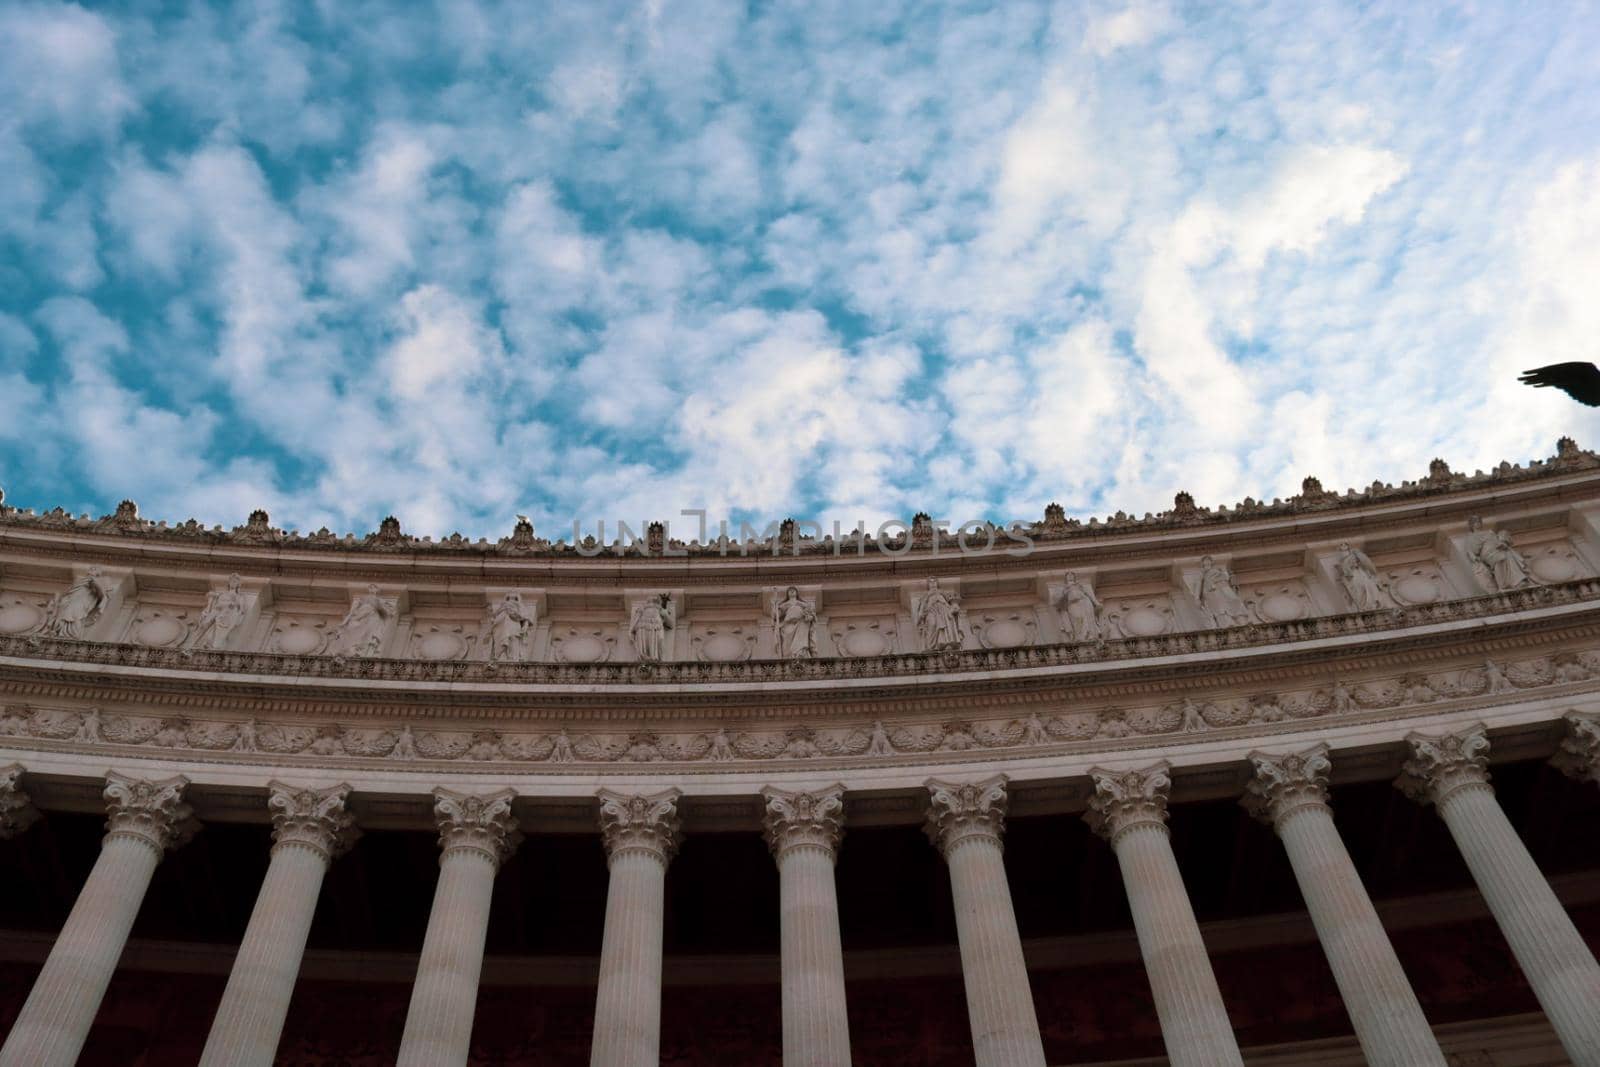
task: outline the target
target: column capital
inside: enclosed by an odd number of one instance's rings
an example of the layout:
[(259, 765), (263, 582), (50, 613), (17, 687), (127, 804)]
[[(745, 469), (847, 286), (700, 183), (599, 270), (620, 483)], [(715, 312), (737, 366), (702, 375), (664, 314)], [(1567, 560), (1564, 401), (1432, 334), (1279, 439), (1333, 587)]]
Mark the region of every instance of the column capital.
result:
[(989, 839), (998, 843), (1004, 831), (1004, 822), (1008, 807), (1007, 776), (1000, 774), (976, 782), (956, 783), (930, 779), (925, 783), (930, 795), (925, 832), (946, 857), (958, 845), (972, 839)]
[(1097, 768), (1089, 771), (1096, 787), (1084, 817), (1094, 831), (1115, 845), (1126, 832), (1139, 827), (1154, 827), (1165, 831), (1167, 816), (1167, 804), (1170, 791), (1170, 765), (1164, 761), (1141, 770), (1110, 771)]
[(764, 827), (766, 839), (775, 857), (793, 848), (807, 846), (822, 848), (831, 857), (835, 856), (842, 836), (844, 785), (837, 784), (809, 792), (787, 792), (769, 786), (762, 789), (765, 805)]
[(1489, 747), (1485, 726), (1481, 723), (1456, 732), (1440, 735), (1409, 734), (1406, 739), (1412, 754), (1394, 784), (1414, 801), (1424, 804), (1441, 804), (1463, 789), (1472, 788), (1490, 789), (1487, 754)]
[(275, 780), (269, 782), (268, 806), (271, 817), (275, 845), (306, 847), (316, 852), (329, 862), (346, 852), (361, 834), (346, 806), (351, 786), (344, 784), (320, 789), (292, 786)]
[(435, 822), (439, 832), (439, 844), (444, 854), (459, 850), (468, 850), (478, 852), (496, 867), (518, 847), (522, 836), (511, 808), (516, 792), (508, 788), (484, 795), (463, 794), (439, 786), (433, 790)]
[(1326, 808), (1328, 804), (1327, 780), (1331, 769), (1327, 744), (1318, 744), (1300, 752), (1280, 755), (1253, 752), (1248, 757), (1253, 773), (1240, 802), (1252, 816), (1275, 827), (1293, 813), (1312, 808)]
[(1561, 742), (1557, 752), (1551, 761), (1553, 765), (1571, 777), (1600, 784), (1600, 714), (1573, 712), (1566, 714), (1567, 735)]
[(191, 807), (181, 799), (190, 780), (181, 775), (157, 781), (136, 778), (111, 771), (106, 776), (104, 795), (108, 814), (107, 829), (109, 837), (125, 836), (137, 839), (155, 849), (158, 853), (177, 848), (188, 841), (199, 828)]
[(600, 802), (599, 820), (608, 862), (625, 851), (643, 851), (652, 855), (664, 865), (673, 857), (682, 838), (681, 826), (676, 806), (682, 794), (678, 789), (669, 789), (652, 794), (624, 794), (602, 789), (597, 795)]
[(0, 840), (11, 838), (31, 826), (39, 817), (38, 811), (21, 785), (21, 779), (26, 769), (20, 764), (13, 763), (0, 768)]

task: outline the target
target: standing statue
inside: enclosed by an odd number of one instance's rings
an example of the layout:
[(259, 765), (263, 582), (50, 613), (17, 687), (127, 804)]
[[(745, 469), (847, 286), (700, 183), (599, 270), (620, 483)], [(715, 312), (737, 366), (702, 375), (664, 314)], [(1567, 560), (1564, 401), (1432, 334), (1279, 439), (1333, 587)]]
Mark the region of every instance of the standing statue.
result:
[(204, 609), (197, 623), (185, 642), (184, 647), (189, 648), (200, 647), (212, 650), (225, 649), (228, 636), (244, 619), (246, 612), (246, 599), (240, 591), (241, 579), (237, 573), (228, 577), (227, 588), (210, 592)]
[(1345, 542), (1339, 545), (1340, 554), (1335, 563), (1335, 574), (1357, 611), (1371, 611), (1389, 606), (1383, 582), (1370, 558), (1362, 551)]
[(668, 592), (641, 601), (635, 605), (629, 624), (629, 633), (640, 662), (659, 662), (666, 656), (666, 633), (675, 626), (675, 607)]
[(524, 662), (528, 660), (535, 621), (534, 612), (525, 608), (519, 592), (510, 591), (491, 609), (488, 621), (488, 659), (492, 662)]
[(816, 655), (814, 634), (816, 614), (811, 603), (801, 597), (797, 588), (792, 586), (786, 590), (784, 598), (774, 602), (771, 617), (774, 628), (778, 658), (786, 659), (809, 658)]
[(52, 598), (46, 610), (46, 616), (40, 627), (40, 631), (50, 636), (81, 640), (86, 629), (99, 620), (108, 596), (101, 580), (102, 573), (99, 567), (91, 566), (83, 577), (74, 582), (68, 589)]
[(1079, 642), (1104, 640), (1104, 607), (1093, 589), (1080, 582), (1074, 572), (1068, 572), (1065, 576), (1063, 589), (1056, 605), (1058, 613), (1064, 620), (1073, 639)]
[(330, 637), (329, 650), (332, 654), (374, 658), (380, 653), (387, 626), (394, 612), (380, 595), (379, 586), (370, 584), (365, 593), (356, 598), (344, 618), (335, 628)]
[(961, 610), (958, 597), (947, 593), (940, 588), (937, 578), (928, 578), (926, 591), (914, 605), (914, 621), (921, 636), (925, 651), (936, 651), (961, 648), (964, 642), (961, 619)]
[(1221, 628), (1248, 624), (1250, 620), (1249, 612), (1227, 567), (1214, 561), (1210, 555), (1201, 560), (1198, 601), (1212, 628)]
[(1502, 592), (1539, 584), (1528, 569), (1527, 561), (1514, 546), (1508, 532), (1501, 530), (1492, 533), (1483, 529), (1481, 517), (1473, 516), (1468, 519), (1468, 533), (1464, 543), (1466, 555), (1478, 582), (1487, 592)]

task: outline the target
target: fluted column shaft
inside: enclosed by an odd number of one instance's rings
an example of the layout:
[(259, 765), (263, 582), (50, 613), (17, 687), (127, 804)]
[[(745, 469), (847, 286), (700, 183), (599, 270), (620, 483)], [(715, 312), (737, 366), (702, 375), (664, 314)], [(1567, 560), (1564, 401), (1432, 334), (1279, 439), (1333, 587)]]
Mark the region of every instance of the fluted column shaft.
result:
[(1413, 798), (1434, 803), (1535, 994), (1573, 1063), (1579, 1067), (1600, 1067), (1600, 967), (1498, 803), (1487, 775), (1488, 742), (1482, 726), (1452, 735), (1409, 738), (1414, 756), (1398, 784)]
[(763, 790), (767, 803), (766, 831), (780, 874), (783, 1064), (787, 1067), (850, 1067), (851, 1052), (834, 868), (841, 828), (843, 787), (838, 785), (813, 793), (787, 793), (771, 789)]
[(1346, 849), (1326, 801), (1326, 777), (1330, 767), (1324, 744), (1305, 752), (1282, 756), (1252, 756), (1255, 772), (1246, 806), (1275, 829), (1283, 844), (1366, 1059), (1372, 1067), (1446, 1067), (1446, 1061)]
[(512, 851), (520, 839), (510, 812), (513, 791), (507, 790), (484, 797), (468, 796), (437, 788), (434, 795), (441, 847), (440, 870), (397, 1061), (398, 1067), (463, 1067), (467, 1063), (495, 875), (503, 857)]
[(276, 841), (266, 873), (200, 1061), (202, 1067), (270, 1067), (274, 1060), (328, 863), (354, 838), (351, 820), (343, 808), (348, 786), (319, 790), (294, 789), (272, 782), (269, 804), (273, 814)]
[(1001, 838), (1006, 802), (1006, 777), (998, 776), (977, 783), (963, 784), (929, 781), (930, 803), (927, 831), (942, 851), (949, 870), (976, 1067), (1045, 1067), (1042, 1043), (1003, 860)]
[(109, 774), (106, 795), (111, 816), (98, 858), (0, 1052), (0, 1067), (69, 1067), (77, 1061), (155, 871), (166, 849), (180, 845), (193, 830), (189, 808), (179, 799), (188, 780), (181, 777), (151, 782)]
[(1170, 784), (1165, 763), (1144, 771), (1127, 773), (1093, 772), (1097, 792), (1091, 803), (1090, 821), (1110, 842), (1118, 860), (1170, 1062), (1175, 1067), (1220, 1067), (1243, 1063), (1171, 845), (1166, 824), (1166, 797)]
[(659, 1067), (665, 874), (680, 833), (676, 813), (676, 789), (649, 796), (628, 796), (601, 792), (601, 822), (610, 868), (590, 1067)]

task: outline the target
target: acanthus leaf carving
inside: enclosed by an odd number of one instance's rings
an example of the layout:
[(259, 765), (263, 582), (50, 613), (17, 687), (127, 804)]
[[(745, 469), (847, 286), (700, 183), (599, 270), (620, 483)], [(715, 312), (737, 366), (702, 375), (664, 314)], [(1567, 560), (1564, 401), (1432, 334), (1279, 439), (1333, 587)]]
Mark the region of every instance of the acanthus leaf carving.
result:
[(998, 843), (1003, 833), (1008, 804), (1007, 775), (999, 774), (981, 780), (969, 782), (953, 782), (934, 779), (928, 780), (929, 804), (924, 828), (927, 835), (944, 855), (970, 840), (983, 839)]
[(161, 780), (142, 779), (112, 771), (106, 775), (104, 793), (108, 817), (107, 828), (109, 835), (134, 838), (159, 852), (178, 848), (200, 828), (190, 807), (182, 799), (190, 780), (180, 775)]
[(779, 857), (791, 849), (802, 847), (820, 848), (832, 857), (836, 852), (842, 835), (844, 786), (837, 783), (821, 790), (790, 792), (766, 786), (761, 792), (765, 800), (764, 832), (771, 851)]

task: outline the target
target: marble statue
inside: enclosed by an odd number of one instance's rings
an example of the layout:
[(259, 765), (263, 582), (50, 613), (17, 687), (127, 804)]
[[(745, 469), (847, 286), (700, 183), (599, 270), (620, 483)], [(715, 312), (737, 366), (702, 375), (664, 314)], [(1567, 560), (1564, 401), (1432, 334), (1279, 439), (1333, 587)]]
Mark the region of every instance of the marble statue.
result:
[(1080, 642), (1103, 640), (1105, 635), (1104, 618), (1104, 606), (1092, 588), (1080, 582), (1075, 573), (1069, 571), (1065, 576), (1063, 589), (1056, 603), (1057, 610), (1073, 640)]
[(491, 610), (488, 621), (487, 655), (490, 662), (524, 662), (529, 660), (535, 622), (535, 611), (524, 606), (520, 593), (513, 591), (505, 594)]
[(1249, 624), (1250, 620), (1249, 612), (1227, 567), (1214, 561), (1210, 555), (1202, 558), (1197, 600), (1212, 629)]
[(640, 601), (635, 605), (629, 624), (629, 633), (640, 662), (658, 662), (667, 656), (667, 634), (675, 625), (675, 607), (669, 594), (663, 593)]
[(1529, 570), (1525, 557), (1514, 547), (1509, 533), (1503, 530), (1490, 532), (1483, 529), (1481, 517), (1473, 516), (1468, 519), (1468, 532), (1465, 542), (1465, 551), (1475, 577), (1485, 590), (1491, 592), (1507, 591), (1538, 584)]
[(815, 638), (816, 612), (811, 602), (802, 598), (797, 588), (792, 586), (787, 589), (784, 597), (774, 602), (771, 614), (775, 636), (778, 657), (783, 659), (810, 658), (816, 655)]
[(85, 631), (97, 621), (103, 611), (108, 595), (102, 583), (102, 573), (99, 567), (90, 567), (84, 576), (72, 584), (68, 589), (52, 598), (46, 610), (46, 616), (40, 627), (41, 632), (51, 636), (77, 640), (82, 639)]
[(393, 613), (391, 607), (382, 599), (378, 585), (368, 585), (366, 592), (355, 599), (346, 615), (332, 632), (328, 648), (331, 654), (370, 657), (380, 654), (388, 623)]
[(961, 619), (961, 610), (958, 597), (947, 593), (940, 588), (937, 578), (928, 578), (926, 591), (916, 603), (914, 621), (922, 638), (924, 650), (933, 651), (961, 648), (964, 642)]
[(1357, 611), (1371, 611), (1389, 606), (1384, 584), (1370, 558), (1362, 551), (1345, 542), (1339, 545), (1339, 556), (1335, 563), (1335, 572), (1339, 582)]
[(244, 619), (246, 612), (246, 599), (240, 591), (241, 579), (238, 574), (231, 574), (226, 588), (210, 592), (200, 618), (185, 642), (185, 648), (199, 647), (212, 650), (224, 649), (229, 635)]

